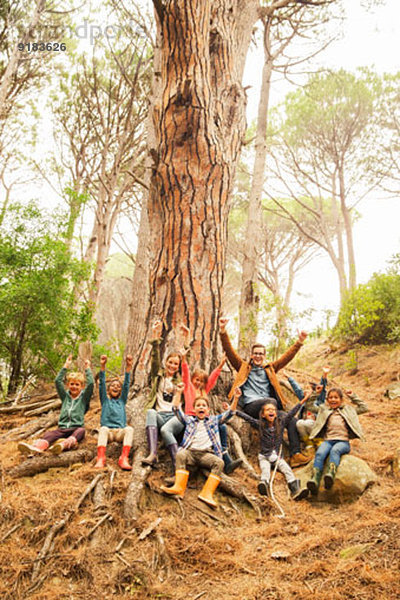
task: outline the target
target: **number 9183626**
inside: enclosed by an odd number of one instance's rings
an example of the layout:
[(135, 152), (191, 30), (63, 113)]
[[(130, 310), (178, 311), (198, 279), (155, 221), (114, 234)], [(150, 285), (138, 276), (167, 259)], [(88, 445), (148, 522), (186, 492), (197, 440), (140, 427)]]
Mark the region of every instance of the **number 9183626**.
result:
[(37, 52), (62, 51), (66, 51), (66, 44), (57, 42), (39, 42), (35, 43), (30, 42), (26, 43), (18, 43), (18, 50), (21, 52)]

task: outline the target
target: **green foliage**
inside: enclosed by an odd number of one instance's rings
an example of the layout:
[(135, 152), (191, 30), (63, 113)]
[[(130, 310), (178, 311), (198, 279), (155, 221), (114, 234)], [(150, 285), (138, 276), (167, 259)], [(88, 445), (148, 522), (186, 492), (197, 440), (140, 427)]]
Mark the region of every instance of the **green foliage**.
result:
[(20, 380), (32, 372), (40, 374), (48, 371), (49, 363), (57, 369), (62, 357), (75, 349), (80, 341), (93, 338), (96, 332), (92, 319), (92, 311), (86, 304), (78, 308), (75, 304), (73, 289), (89, 276), (87, 265), (71, 257), (65, 239), (67, 220), (64, 215), (46, 215), (34, 201), (25, 206), (16, 203), (8, 208), (0, 230), (0, 357), (7, 365), (10, 373), (9, 392), (13, 392)]
[(94, 363), (100, 363), (100, 356), (104, 354), (108, 357), (106, 368), (108, 372), (114, 375), (118, 375), (122, 372), (123, 366), (123, 361), (125, 349), (125, 344), (120, 340), (113, 338), (102, 345), (100, 344), (95, 344), (93, 348)]
[(360, 285), (352, 292), (348, 294), (340, 312), (337, 325), (334, 330), (334, 336), (350, 342), (359, 341), (367, 344), (400, 342), (400, 275), (398, 263), (395, 261), (393, 266), (388, 273), (374, 274), (368, 283)]
[(106, 268), (106, 277), (110, 279), (125, 277), (128, 278), (132, 278), (134, 269), (134, 263), (132, 258), (123, 253), (114, 253), (108, 257)]

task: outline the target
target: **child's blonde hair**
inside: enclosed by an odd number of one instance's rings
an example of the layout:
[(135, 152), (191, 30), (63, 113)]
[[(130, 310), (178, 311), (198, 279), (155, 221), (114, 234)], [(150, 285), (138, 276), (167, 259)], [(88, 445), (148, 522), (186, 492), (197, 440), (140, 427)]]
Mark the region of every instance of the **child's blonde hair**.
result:
[(85, 376), (80, 372), (69, 372), (66, 377), (66, 380), (68, 384), (71, 380), (78, 381), (83, 385), (85, 382)]

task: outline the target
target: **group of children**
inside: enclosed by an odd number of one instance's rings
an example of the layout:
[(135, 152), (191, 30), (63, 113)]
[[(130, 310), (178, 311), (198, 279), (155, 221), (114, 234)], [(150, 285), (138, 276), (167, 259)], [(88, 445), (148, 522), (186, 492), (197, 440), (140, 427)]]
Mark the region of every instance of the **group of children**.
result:
[[(187, 361), (187, 344), (182, 351), (168, 354), (162, 368), (159, 349), (161, 341), (162, 321), (156, 321), (153, 326), (151, 365), (151, 389), (146, 410), (146, 429), (149, 452), (141, 463), (152, 466), (156, 464), (159, 432), (170, 455), (174, 474), (173, 486), (160, 488), (167, 494), (183, 497), (189, 477), (188, 467), (199, 466), (207, 469), (210, 473), (198, 498), (210, 506), (217, 506), (213, 496), (223, 472), (230, 474), (241, 464), (242, 460), (232, 460), (228, 451), (228, 435), (226, 422), (235, 415), (243, 419), (259, 432), (260, 451), (258, 456), (261, 473), (258, 490), (261, 495), (270, 496), (271, 470), (278, 470), (284, 475), (292, 498), (298, 500), (318, 493), (325, 462), (328, 458), (328, 469), (324, 478), (324, 487), (328, 489), (332, 488), (342, 454), (350, 453), (350, 439), (364, 437), (357, 415), (368, 410), (366, 404), (350, 391), (346, 393), (352, 404), (344, 403), (344, 395), (338, 387), (327, 390), (328, 367), (324, 368), (319, 386), (312, 384), (311, 390), (306, 394), (292, 377), (287, 380), (300, 401), (286, 413), (272, 395), (257, 399), (257, 418), (249, 414), (250, 410), (236, 410), (241, 403), (242, 390), (265, 386), (269, 391), (276, 373), (292, 355), (289, 351), (274, 363), (267, 363), (261, 351), (251, 360), (246, 362), (246, 375), (242, 386), (233, 386), (231, 405), (221, 414), (211, 416), (208, 395), (215, 385), (226, 360), (225, 355), (210, 375), (198, 368), (191, 375)], [(41, 454), (47, 450), (56, 454), (76, 447), (85, 437), (84, 416), (88, 410), (94, 387), (93, 377), (87, 360), (85, 364), (85, 374), (67, 371), (73, 362), (70, 355), (56, 378), (56, 388), (62, 403), (57, 430), (47, 432), (33, 443), (19, 442), (18, 449), (25, 454)], [(127, 424), (126, 411), (133, 357), (127, 356), (123, 384), (117, 376), (106, 382), (106, 356), (102, 355), (100, 360), (99, 391), (101, 406), (100, 428), (98, 438), (96, 468), (104, 468), (106, 463), (106, 448), (109, 441), (122, 442), (122, 450), (118, 463), (121, 469), (130, 471), (129, 457), (134, 435), (134, 428)], [(283, 432), (293, 422), (305, 446), (305, 452), (311, 461), (311, 450), (315, 449), (312, 476), (303, 489), (283, 455)], [(226, 318), (220, 320), (221, 339), (225, 335)], [(189, 335), (188, 328), (182, 327), (186, 340)]]

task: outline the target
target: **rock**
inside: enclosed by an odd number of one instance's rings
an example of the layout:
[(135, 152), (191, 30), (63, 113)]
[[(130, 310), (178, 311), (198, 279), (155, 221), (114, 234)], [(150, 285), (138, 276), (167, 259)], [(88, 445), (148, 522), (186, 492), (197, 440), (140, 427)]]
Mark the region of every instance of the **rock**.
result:
[[(323, 478), (328, 469), (328, 463), (326, 460), (318, 496), (310, 498), (325, 502), (339, 503), (345, 500), (349, 500), (354, 499), (363, 493), (367, 487), (377, 481), (377, 476), (368, 465), (366, 462), (359, 458), (351, 455), (346, 455), (342, 457), (333, 486), (330, 490), (324, 490)], [(300, 480), (302, 486), (306, 486), (307, 482), (311, 477), (313, 467), (312, 462), (301, 469), (296, 469), (296, 475)]]
[(393, 400), (400, 397), (400, 382), (394, 382), (396, 383), (389, 384), (385, 392), (384, 391), (384, 396), (390, 398), (388, 399)]
[(399, 478), (400, 478), (400, 448), (398, 448), (395, 452), (393, 459), (392, 466), (393, 473), (394, 477)]

